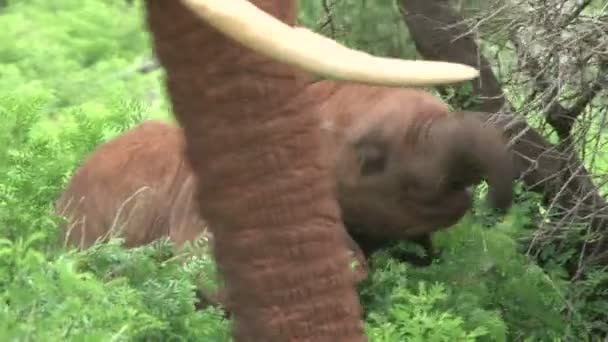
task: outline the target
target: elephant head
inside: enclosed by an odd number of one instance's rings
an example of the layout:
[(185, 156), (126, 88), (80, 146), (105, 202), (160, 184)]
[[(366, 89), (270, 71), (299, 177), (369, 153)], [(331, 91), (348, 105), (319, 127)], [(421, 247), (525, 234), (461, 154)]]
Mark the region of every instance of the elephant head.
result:
[(447, 105), (432, 95), (421, 90), (392, 88), (343, 82), (321, 81), (309, 88), (315, 96), (325, 98), (319, 109), (322, 125), (330, 141), (327, 145), (335, 147), (338, 198), (346, 226), (367, 255), (389, 241), (414, 239), (429, 246), (430, 240), (423, 235), (456, 224), (472, 206), (472, 198), (470, 188), (485, 179), (489, 184), (488, 202), (492, 207), (503, 210), (510, 206), (513, 198), (513, 183), (516, 175), (505, 137), (499, 129), (485, 125), (476, 117), (457, 112), (449, 112)]
[(156, 54), (166, 73), (166, 84), (176, 118), (184, 128), (186, 157), (197, 179), (196, 198), (200, 215), (207, 221), (215, 239), (214, 257), (227, 286), (226, 299), (233, 316), (233, 333), (235, 341), (274, 341), (295, 340), (334, 341), (338, 340), (365, 341), (353, 276), (348, 268), (349, 258), (332, 181), (329, 175), (331, 162), (322, 152), (318, 118), (314, 113), (315, 99), (302, 91), (308, 78), (300, 69), (331, 77), (374, 83), (403, 84), (438, 84), (470, 79), (479, 75), (473, 68), (442, 63), (418, 62), (414, 64), (377, 58), (351, 50), (306, 30), (292, 28), (296, 12), (295, 2), (283, 0), (253, 1), (256, 6), (244, 0), (183, 0), (146, 0), (147, 21)]

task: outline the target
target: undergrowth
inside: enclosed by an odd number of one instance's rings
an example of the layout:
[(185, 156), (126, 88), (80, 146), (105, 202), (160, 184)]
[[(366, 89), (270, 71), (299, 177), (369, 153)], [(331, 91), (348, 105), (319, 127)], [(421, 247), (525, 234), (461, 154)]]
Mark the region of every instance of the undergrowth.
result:
[[(176, 255), (171, 242), (164, 240), (130, 250), (123, 248), (118, 238), (80, 253), (63, 245), (57, 235), (61, 218), (53, 214), (53, 203), (76, 166), (99, 144), (150, 117), (171, 120), (160, 72), (139, 75), (134, 69), (151, 55), (140, 6), (130, 7), (120, 1), (84, 0), (30, 0), (9, 1), (0, 18), (0, 50), (0, 340), (5, 341), (85, 341), (229, 341), (230, 322), (222, 318), (218, 309), (194, 310), (196, 287), (214, 285), (213, 261), (204, 254)], [(568, 283), (558, 262), (541, 268), (526, 257), (524, 241), (529, 238), (538, 201), (521, 194), (522, 198), (506, 217), (493, 217), (480, 206), (453, 228), (436, 234), (435, 240), (443, 255), (431, 267), (417, 268), (397, 261), (392, 255), (409, 246), (405, 242), (375, 255), (370, 263), (374, 271), (359, 288), (365, 311), (366, 332), (372, 341), (576, 341), (593, 329), (605, 330), (604, 323), (586, 321), (587, 312), (604, 309), (604, 304), (585, 301), (585, 290), (594, 286), (593, 279), (574, 288)], [(302, 13), (317, 13), (305, 7)]]

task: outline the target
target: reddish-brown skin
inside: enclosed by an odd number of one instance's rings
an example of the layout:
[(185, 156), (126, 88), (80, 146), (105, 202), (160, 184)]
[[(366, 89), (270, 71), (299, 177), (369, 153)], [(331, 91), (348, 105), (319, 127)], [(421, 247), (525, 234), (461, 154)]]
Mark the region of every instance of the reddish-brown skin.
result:
[[(365, 341), (360, 306), (355, 288), (355, 280), (349, 268), (350, 260), (330, 172), (331, 161), (322, 152), (318, 118), (314, 113), (315, 99), (303, 93), (305, 79), (291, 68), (258, 55), (228, 39), (196, 17), (177, 0), (146, 0), (147, 18), (156, 54), (167, 75), (166, 81), (174, 112), (185, 133), (187, 159), (196, 175), (200, 215), (205, 218), (214, 237), (214, 258), (227, 287), (227, 305), (232, 314), (234, 341)], [(296, 10), (295, 1), (279, 0), (251, 1), (261, 9), (292, 26), (295, 22)]]
[(192, 170), (183, 155), (184, 143), (184, 135), (180, 128), (155, 120), (147, 120), (133, 129), (112, 139), (98, 147), (75, 172), (65, 190), (56, 203), (57, 212), (65, 215), (68, 220), (64, 240), (83, 249), (91, 246), (97, 239), (112, 235), (119, 235), (125, 239), (125, 246), (130, 247), (144, 245), (163, 236), (169, 236), (179, 245), (184, 242), (192, 240), (205, 230), (205, 223), (200, 220), (196, 206), (192, 204), (193, 178)]

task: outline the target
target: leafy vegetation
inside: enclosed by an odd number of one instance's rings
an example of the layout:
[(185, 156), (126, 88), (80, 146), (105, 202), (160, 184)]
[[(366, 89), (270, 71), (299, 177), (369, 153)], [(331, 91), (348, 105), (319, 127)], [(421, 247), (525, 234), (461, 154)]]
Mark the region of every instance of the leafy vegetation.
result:
[[(96, 146), (148, 117), (173, 120), (163, 87), (163, 72), (141, 73), (137, 68), (152, 56), (140, 3), (130, 7), (123, 1), (95, 0), (11, 0), (0, 13), (0, 131), (0, 340), (145, 341), (229, 341), (229, 324), (216, 309), (195, 311), (195, 288), (213, 283), (213, 262), (208, 255), (195, 253), (176, 255), (170, 242), (162, 239), (150, 245), (129, 250), (122, 247), (119, 238), (80, 253), (65, 246), (57, 237), (61, 218), (53, 214), (52, 205), (73, 170)], [(519, 201), (506, 217), (495, 218), (480, 205), (456, 226), (434, 236), (443, 253), (438, 263), (424, 269), (397, 262), (391, 255), (409, 246), (403, 243), (372, 257), (373, 273), (360, 287), (369, 341), (578, 341), (593, 333), (597, 339), (608, 331), (607, 323), (595, 319), (598, 312), (605, 312), (608, 304), (591, 296), (608, 274), (597, 272), (575, 286), (568, 281), (560, 259), (566, 256), (546, 250), (548, 262), (540, 267), (524, 253), (539, 218), (539, 198), (519, 190)], [(332, 11), (339, 14), (333, 24), (346, 29), (334, 35), (344, 43), (381, 55), (414, 56), (416, 52), (393, 2), (377, 3), (351, 0), (339, 2)], [(300, 22), (330, 35), (328, 24), (318, 29), (326, 18), (321, 1), (302, 1)]]

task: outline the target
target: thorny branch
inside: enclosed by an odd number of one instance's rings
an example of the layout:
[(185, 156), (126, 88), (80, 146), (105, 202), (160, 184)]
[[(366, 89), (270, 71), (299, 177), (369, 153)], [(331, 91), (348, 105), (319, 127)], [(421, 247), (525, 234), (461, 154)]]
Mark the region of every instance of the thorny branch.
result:
[[(580, 48), (586, 43), (579, 43), (574, 33), (580, 31), (576, 24), (582, 22), (580, 16), (583, 11), (592, 1), (582, 1), (569, 13), (564, 14), (560, 17), (549, 10), (548, 14), (553, 20), (543, 20), (540, 28), (534, 26), (536, 22), (528, 20), (517, 25), (517, 27), (510, 30), (509, 38), (516, 51), (519, 71), (528, 76), (533, 83), (532, 91), (525, 102), (533, 102), (538, 99), (543, 107), (547, 123), (553, 127), (562, 141), (572, 140), (571, 132), (576, 121), (602, 88), (602, 81), (605, 76), (607, 62), (603, 61), (603, 57), (592, 52), (586, 52), (593, 49)], [(594, 61), (597, 66), (596, 79), (592, 81), (590, 86), (584, 78), (575, 84), (574, 80), (577, 73), (563, 64), (574, 64), (578, 70), (586, 70)], [(563, 95), (563, 91), (567, 83), (578, 90), (573, 91), (578, 99), (570, 108), (560, 102), (571, 96)], [(551, 42), (538, 36), (539, 30), (543, 35), (547, 32), (555, 32), (550, 35)], [(601, 27), (595, 32), (599, 35), (592, 39), (595, 43), (602, 34)], [(572, 49), (572, 39), (577, 40), (576, 49)], [(534, 47), (543, 47), (539, 53), (532, 51)], [(559, 5), (560, 12), (564, 12), (565, 3)], [(590, 34), (578, 36), (589, 40)], [(541, 10), (537, 7), (535, 11)]]

